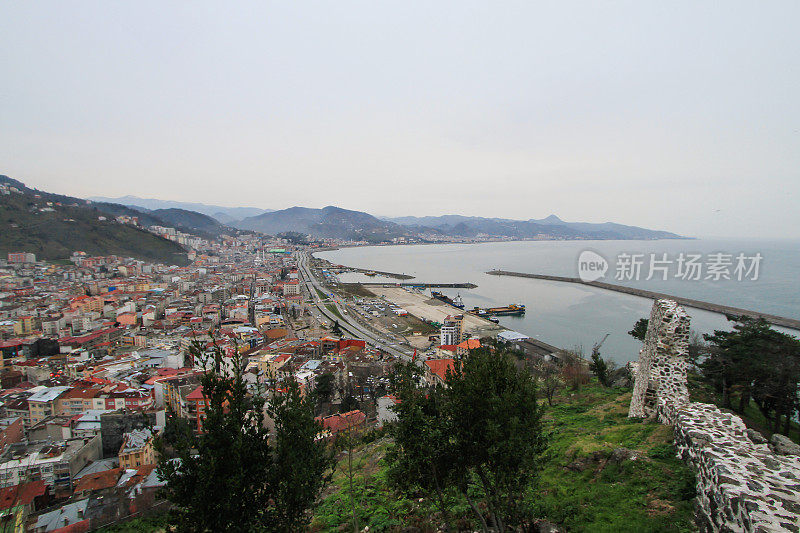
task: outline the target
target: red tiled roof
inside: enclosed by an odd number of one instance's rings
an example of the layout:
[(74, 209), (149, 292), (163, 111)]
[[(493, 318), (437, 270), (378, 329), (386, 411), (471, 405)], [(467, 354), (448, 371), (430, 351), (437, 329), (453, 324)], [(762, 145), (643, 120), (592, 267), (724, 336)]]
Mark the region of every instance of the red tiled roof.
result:
[(114, 487), (122, 474), (123, 469), (117, 468), (85, 475), (78, 480), (75, 486), (74, 493), (80, 493), (85, 491), (92, 492), (107, 488)]
[(446, 374), (448, 369), (452, 371), (454, 361), (451, 357), (446, 359), (439, 359), (429, 360), (425, 361), (425, 365), (427, 365), (432, 373), (438, 376), (440, 379), (445, 380), (446, 378)]
[(481, 344), (479, 339), (469, 339), (457, 345), (458, 348), (466, 349), (470, 350), (480, 348)]
[(349, 412), (331, 415), (323, 418), (318, 416), (317, 420), (321, 422), (324, 428), (330, 430), (331, 434), (335, 435), (339, 432), (351, 428), (355, 428), (363, 424), (366, 420), (366, 415), (359, 410), (354, 410)]
[(205, 398), (203, 391), (203, 387), (204, 386), (200, 385), (185, 397), (188, 400), (204, 400)]
[(23, 484), (17, 485), (0, 489), (0, 510), (5, 510), (17, 505), (28, 505), (37, 497), (44, 495), (46, 491), (46, 486), (43, 480), (38, 480)]

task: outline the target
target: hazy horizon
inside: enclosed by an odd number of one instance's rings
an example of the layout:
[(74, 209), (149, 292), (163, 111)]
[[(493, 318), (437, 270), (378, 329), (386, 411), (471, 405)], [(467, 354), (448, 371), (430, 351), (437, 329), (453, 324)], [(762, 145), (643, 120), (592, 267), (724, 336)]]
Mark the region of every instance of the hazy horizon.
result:
[(565, 221), (614, 222), (694, 236), (797, 239), (800, 235), (800, 215), (796, 208), (800, 186), (800, 36), (796, 29), (800, 5), (794, 2), (712, 4), (689, 2), (663, 4), (570, 2), (554, 4), (452, 2), (387, 5), (364, 2), (283, 4), (65, 2), (5, 3), (0, 8), (0, 59), (5, 75), (0, 92), (0, 172), (40, 189), (76, 196), (137, 197), (263, 209), (332, 205), (386, 217), (454, 214), (526, 220), (555, 214)]

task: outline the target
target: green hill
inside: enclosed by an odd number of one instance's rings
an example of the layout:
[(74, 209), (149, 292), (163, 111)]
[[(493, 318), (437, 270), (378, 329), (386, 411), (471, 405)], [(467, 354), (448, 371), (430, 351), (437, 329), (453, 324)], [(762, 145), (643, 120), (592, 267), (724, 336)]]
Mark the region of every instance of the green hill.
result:
[[(68, 258), (74, 251), (79, 250), (91, 255), (116, 255), (133, 257), (144, 260), (169, 264), (188, 265), (187, 251), (178, 244), (134, 227), (118, 223), (109, 215), (90, 205), (74, 203), (70, 197), (62, 197), (72, 205), (62, 203), (58, 196), (28, 189), (20, 189), (26, 192), (19, 194), (0, 195), (0, 252), (4, 255), (9, 252), (22, 251), (35, 253), (38, 259), (53, 260)], [(4, 182), (17, 186), (9, 180)], [(104, 217), (110, 219), (104, 221), (99, 218)]]
[[(577, 391), (567, 390), (558, 395), (554, 406), (546, 409), (545, 428), (550, 434), (550, 443), (539, 480), (530, 488), (525, 511), (570, 532), (602, 532), (625, 533), (693, 531), (695, 480), (690, 467), (677, 458), (672, 439), (672, 428), (653, 421), (643, 421), (626, 418), (631, 392), (618, 389), (604, 388), (593, 382)], [(317, 532), (352, 531), (353, 505), (360, 529), (368, 526), (370, 532), (419, 531), (442, 531), (443, 522), (434, 501), (421, 494), (400, 494), (391, 486), (387, 473), (386, 453), (393, 445), (392, 439), (374, 433), (365, 435), (364, 442), (353, 453), (354, 493), (351, 500), (347, 456), (342, 454), (332, 480), (314, 511), (310, 530)], [(454, 526), (459, 531), (475, 531), (481, 527), (475, 522), (467, 502), (460, 499), (448, 500)]]
[(228, 228), (215, 219), (207, 215), (192, 211), (176, 208), (169, 208), (167, 209), (159, 209), (151, 211), (150, 214), (172, 226), (188, 228), (192, 230), (199, 231), (215, 236), (225, 233), (235, 233), (235, 230)]

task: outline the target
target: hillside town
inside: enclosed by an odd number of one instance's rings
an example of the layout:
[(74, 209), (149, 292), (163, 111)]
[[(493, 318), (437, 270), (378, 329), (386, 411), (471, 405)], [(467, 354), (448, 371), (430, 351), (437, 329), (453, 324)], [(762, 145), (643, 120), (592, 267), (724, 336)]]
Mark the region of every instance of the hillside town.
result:
[[(171, 419), (184, 419), (196, 434), (202, 434), (207, 400), (199, 380), (206, 369), (204, 357), (193, 356), (189, 348), (196, 345), (204, 355), (219, 347), (229, 359), (238, 354), (244, 362), (244, 379), (252, 388), (273, 385), (278, 375), (293, 375), (306, 395), (322, 382), (328, 390), (318, 410), (322, 438), (331, 438), (344, 429), (378, 427), (395, 416), (391, 409), (395, 399), (386, 394), (387, 376), (397, 359), (414, 360), (423, 368), (430, 383), (443, 382), (456, 353), (481, 345), (463, 330), (463, 315), (448, 316), (441, 326), (447, 344), (439, 345), (439, 330), (415, 318), (417, 348), (385, 330), (365, 310), (410, 321), (407, 312), (385, 301), (325, 294), (335, 282), (335, 273), (308, 269), (308, 247), (293, 245), (284, 239), (244, 235), (205, 242), (185, 268), (114, 256), (96, 257), (75, 250), (68, 262), (39, 262), (31, 252), (10, 253), (0, 266), (0, 410), (0, 518), (15, 527), (40, 532), (93, 529), (166, 504), (157, 495), (163, 484), (157, 474), (155, 440)], [(344, 319), (356, 307), (362, 307), (360, 321)], [(326, 285), (317, 283), (317, 273)]]

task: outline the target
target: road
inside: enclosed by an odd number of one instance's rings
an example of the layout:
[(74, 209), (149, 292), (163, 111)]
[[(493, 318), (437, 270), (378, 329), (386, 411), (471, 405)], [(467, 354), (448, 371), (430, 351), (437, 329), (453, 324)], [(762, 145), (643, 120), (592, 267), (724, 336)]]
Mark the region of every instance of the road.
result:
[(340, 302), (336, 299), (331, 299), (341, 318), (332, 313), (325, 305), (317, 292), (327, 293), (314, 276), (308, 263), (308, 253), (301, 252), (297, 255), (299, 271), (310, 297), (322, 315), (332, 322), (338, 321), (341, 329), (354, 336), (364, 340), (369, 344), (402, 360), (408, 361), (412, 359), (412, 353), (390, 345), (393, 341), (381, 337), (365, 329), (349, 317), (349, 313), (340, 306)]

